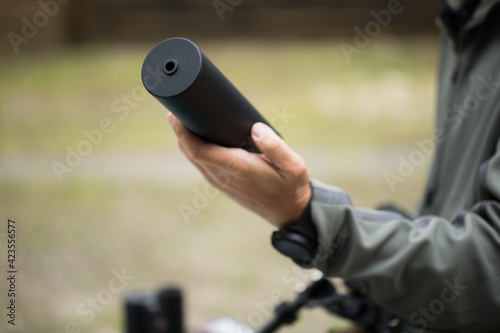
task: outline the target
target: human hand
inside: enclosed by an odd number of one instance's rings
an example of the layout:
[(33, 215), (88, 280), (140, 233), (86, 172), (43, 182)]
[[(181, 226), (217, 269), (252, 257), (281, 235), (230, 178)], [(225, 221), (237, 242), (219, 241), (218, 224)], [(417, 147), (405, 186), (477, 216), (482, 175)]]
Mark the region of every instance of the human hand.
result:
[(287, 145), (273, 130), (263, 123), (254, 124), (251, 132), (252, 138), (262, 154), (251, 153), (239, 148), (229, 148), (205, 142), (187, 129), (173, 114), (169, 113), (167, 117), (178, 139), (178, 145), (186, 156), (204, 176), (211, 185), (225, 193), (235, 201), (258, 214), (278, 228), (284, 228), (297, 222), (311, 198), (312, 193), (309, 181), (309, 174), (304, 161), (300, 156), (290, 149)]

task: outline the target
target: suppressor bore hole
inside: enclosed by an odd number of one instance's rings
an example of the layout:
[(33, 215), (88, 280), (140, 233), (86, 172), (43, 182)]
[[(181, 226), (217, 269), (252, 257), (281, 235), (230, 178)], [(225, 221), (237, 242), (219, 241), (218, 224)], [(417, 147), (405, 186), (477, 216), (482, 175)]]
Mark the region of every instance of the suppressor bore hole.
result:
[(178, 66), (177, 65), (177, 61), (173, 59), (170, 59), (165, 63), (164, 70), (167, 75), (171, 75), (172, 74), (176, 71)]

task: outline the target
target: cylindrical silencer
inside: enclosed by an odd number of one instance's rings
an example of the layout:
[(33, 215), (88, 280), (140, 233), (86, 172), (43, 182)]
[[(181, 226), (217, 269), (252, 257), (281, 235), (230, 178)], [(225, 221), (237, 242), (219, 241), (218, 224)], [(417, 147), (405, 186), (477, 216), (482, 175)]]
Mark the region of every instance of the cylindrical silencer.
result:
[(263, 117), (239, 91), (201, 51), (193, 42), (183, 38), (171, 38), (160, 43), (152, 49), (145, 59), (142, 69), (142, 81), (147, 90), (161, 103), (167, 108), (190, 130), (204, 140), (228, 147), (239, 147), (251, 152), (259, 152), (250, 136), (252, 125), (257, 122), (269, 124)]

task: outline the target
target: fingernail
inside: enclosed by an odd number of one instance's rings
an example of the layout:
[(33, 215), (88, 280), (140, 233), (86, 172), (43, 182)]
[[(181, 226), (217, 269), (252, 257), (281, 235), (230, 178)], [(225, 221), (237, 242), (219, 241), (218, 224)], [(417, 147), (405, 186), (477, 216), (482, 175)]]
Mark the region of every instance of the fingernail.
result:
[(170, 111), (167, 115), (167, 118), (171, 126), (174, 126), (175, 122), (175, 118), (171, 112)]
[(258, 140), (260, 140), (264, 137), (269, 134), (269, 131), (267, 126), (262, 123), (257, 123), (253, 126), (252, 131), (253, 137)]

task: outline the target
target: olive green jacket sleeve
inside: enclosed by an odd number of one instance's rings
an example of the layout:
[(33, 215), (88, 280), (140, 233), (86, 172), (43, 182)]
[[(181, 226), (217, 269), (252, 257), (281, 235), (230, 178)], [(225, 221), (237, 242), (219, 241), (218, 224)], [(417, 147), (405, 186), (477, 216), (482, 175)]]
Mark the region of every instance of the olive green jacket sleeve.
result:
[(318, 268), (328, 276), (362, 280), (368, 284), (372, 298), (387, 310), (416, 328), (405, 328), (402, 333), (450, 330), (461, 332), (500, 332), (500, 65), (500, 6), (498, 1), (485, 2), (492, 10), (471, 23), (455, 45), (443, 36), (439, 77), (438, 109), (435, 134), (436, 154), (426, 193), (417, 218), (412, 220), (396, 213), (358, 208), (353, 205), (348, 194), (341, 189), (312, 180), (313, 192), (310, 217), (318, 232), (318, 251), (310, 266)]
[(312, 264), (329, 276), (363, 280), (369, 285), (371, 297), (387, 310), (420, 329), (428, 328), (439, 329), (459, 329), (465, 332), (480, 332), (500, 327), (500, 202), (500, 150), (482, 166), (478, 176), (487, 184), (482, 197), (490, 199), (479, 202), (468, 211), (463, 211), (451, 221), (437, 216), (429, 215), (410, 220), (396, 213), (358, 208), (353, 206), (347, 192), (312, 179), (313, 194), (311, 202), (311, 218), (318, 231), (319, 243), (318, 252)]

